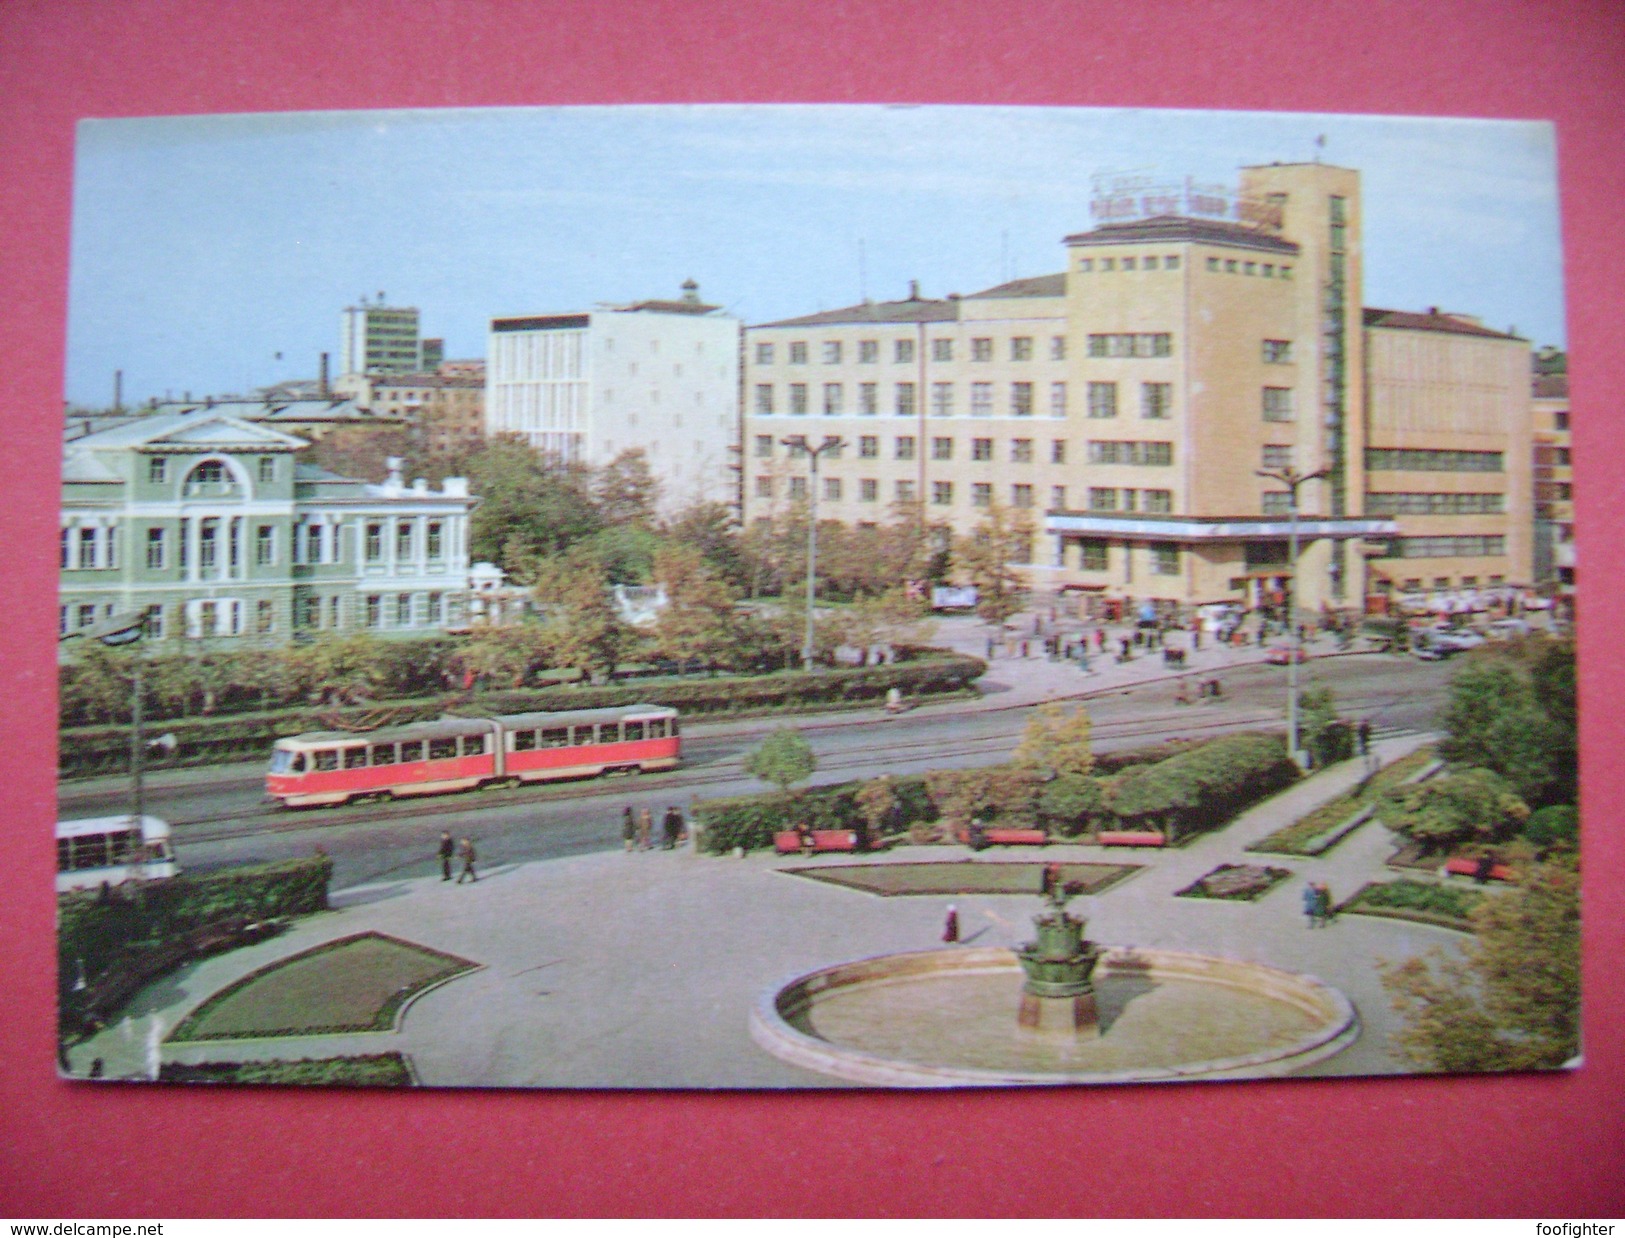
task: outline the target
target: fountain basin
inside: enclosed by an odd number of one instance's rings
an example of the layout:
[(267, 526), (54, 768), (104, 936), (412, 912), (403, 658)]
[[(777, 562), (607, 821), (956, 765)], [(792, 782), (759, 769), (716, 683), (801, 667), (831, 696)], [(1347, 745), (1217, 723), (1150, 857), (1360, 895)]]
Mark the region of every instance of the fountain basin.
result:
[(755, 1043), (782, 1059), (814, 1071), (877, 1086), (932, 1087), (1099, 1083), (1266, 1077), (1289, 1074), (1338, 1053), (1360, 1035), (1358, 1015), (1346, 996), (1315, 978), (1256, 963), (1170, 950), (1121, 947), (1103, 950), (1094, 980), (1101, 1021), (1099, 1037), (1083, 1038), (1016, 1027), (1024, 976), (1015, 952), (998, 948), (946, 949), (887, 955), (844, 963), (803, 975), (764, 995), (751, 1012), (750, 1027)]

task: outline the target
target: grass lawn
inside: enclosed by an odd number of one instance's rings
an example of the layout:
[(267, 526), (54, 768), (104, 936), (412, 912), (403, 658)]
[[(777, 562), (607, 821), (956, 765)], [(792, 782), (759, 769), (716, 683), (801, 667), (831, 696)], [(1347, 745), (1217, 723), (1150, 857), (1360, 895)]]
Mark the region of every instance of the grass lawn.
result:
[[(781, 870), (799, 876), (840, 885), (881, 896), (908, 895), (946, 896), (950, 895), (999, 894), (1039, 895), (1045, 864), (1034, 862), (985, 862), (968, 860), (941, 862), (831, 865), (796, 867)], [(1143, 866), (1090, 863), (1058, 863), (1064, 882), (1084, 882), (1086, 894), (1098, 894), (1125, 879)]]
[(226, 1062), (190, 1065), (171, 1063), (161, 1067), (160, 1081), (178, 1083), (212, 1083), (313, 1086), (406, 1087), (414, 1084), (402, 1055), (392, 1052), (383, 1054), (288, 1061)]
[(1424, 747), (1384, 767), (1349, 791), (1280, 830), (1248, 846), (1249, 851), (1296, 855), (1311, 854), (1304, 849), (1311, 842), (1353, 816), (1362, 809), (1377, 802), (1382, 792), (1395, 786), (1436, 759), (1432, 747)]
[(1478, 890), (1413, 881), (1402, 878), (1391, 882), (1367, 884), (1338, 908), (1338, 913), (1350, 912), (1416, 921), (1471, 932), (1470, 912), (1481, 903), (1486, 894)]
[(331, 942), (261, 968), (214, 994), (182, 1021), (167, 1039), (177, 1041), (307, 1035), (389, 1030), (401, 1005), (421, 989), (478, 966), (467, 960), (378, 933), (363, 933)]

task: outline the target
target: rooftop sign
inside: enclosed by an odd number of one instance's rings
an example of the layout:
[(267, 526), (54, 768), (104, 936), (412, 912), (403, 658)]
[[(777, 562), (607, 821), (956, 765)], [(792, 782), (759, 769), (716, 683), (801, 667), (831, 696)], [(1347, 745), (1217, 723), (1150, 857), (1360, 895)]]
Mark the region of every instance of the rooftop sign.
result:
[(1169, 215), (1223, 220), (1279, 232), (1283, 222), (1282, 204), (1274, 200), (1245, 197), (1227, 185), (1201, 183), (1188, 176), (1178, 182), (1162, 181), (1152, 169), (1097, 172), (1091, 179), (1091, 215), (1099, 224), (1116, 223)]

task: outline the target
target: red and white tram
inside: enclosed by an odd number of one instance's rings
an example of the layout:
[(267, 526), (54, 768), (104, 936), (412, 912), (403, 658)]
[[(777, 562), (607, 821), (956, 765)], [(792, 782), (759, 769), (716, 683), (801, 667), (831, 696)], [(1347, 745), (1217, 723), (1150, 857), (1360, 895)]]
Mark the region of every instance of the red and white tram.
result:
[(516, 783), (676, 768), (680, 763), (680, 741), (677, 711), (667, 706), (633, 705), (628, 707), (473, 718), (450, 718), (364, 732), (318, 732), (277, 740), (266, 780), (268, 794), (289, 806), (339, 804), (360, 797), (424, 795), (458, 791), (496, 782)]

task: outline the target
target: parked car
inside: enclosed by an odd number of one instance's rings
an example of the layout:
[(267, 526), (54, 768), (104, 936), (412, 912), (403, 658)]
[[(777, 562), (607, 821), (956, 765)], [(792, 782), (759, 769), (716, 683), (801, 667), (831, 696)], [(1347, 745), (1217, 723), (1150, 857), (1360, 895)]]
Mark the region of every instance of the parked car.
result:
[(1493, 621), (1488, 625), (1487, 632), (1488, 637), (1493, 640), (1503, 640), (1528, 635), (1531, 631), (1531, 625), (1524, 619), (1509, 617)]
[(1475, 648), (1485, 643), (1485, 637), (1472, 629), (1452, 629), (1444, 631), (1437, 631), (1432, 634), (1433, 647), (1443, 652), (1460, 652)]
[(1301, 664), (1308, 660), (1308, 654), (1302, 649), (1294, 649), (1288, 646), (1272, 646), (1267, 650), (1265, 659), (1268, 664), (1275, 665), (1288, 665), (1294, 660)]

